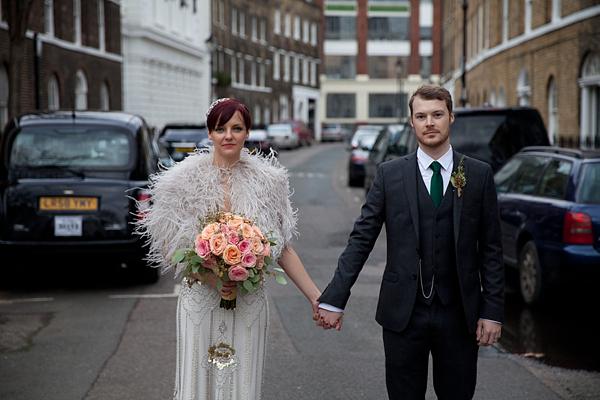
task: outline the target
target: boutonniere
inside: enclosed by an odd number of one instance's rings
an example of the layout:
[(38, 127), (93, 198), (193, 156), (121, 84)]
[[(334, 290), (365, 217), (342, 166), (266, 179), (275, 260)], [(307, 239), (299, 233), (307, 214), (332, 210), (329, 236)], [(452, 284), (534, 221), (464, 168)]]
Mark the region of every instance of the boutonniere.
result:
[(462, 188), (466, 185), (467, 181), (463, 169), (463, 164), (466, 157), (464, 154), (460, 160), (460, 161), (456, 171), (451, 174), (450, 180), (453, 187), (457, 189), (458, 198), (460, 197), (462, 192)]

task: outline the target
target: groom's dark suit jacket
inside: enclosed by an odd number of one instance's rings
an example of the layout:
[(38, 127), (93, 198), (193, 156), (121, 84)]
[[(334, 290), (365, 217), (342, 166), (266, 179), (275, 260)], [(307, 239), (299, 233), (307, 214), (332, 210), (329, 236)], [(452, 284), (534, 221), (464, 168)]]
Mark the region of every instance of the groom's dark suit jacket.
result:
[[(419, 215), (417, 199), (418, 179), (422, 179), (417, 164), (416, 152), (409, 155), (381, 164), (361, 212), (361, 216), (357, 219), (345, 250), (340, 257), (333, 279), (318, 301), (345, 309), (351, 289), (370, 253), (384, 222), (386, 226), (387, 242), (387, 261), (383, 276), (376, 316), (377, 322), (385, 328), (399, 332), (407, 326), (420, 286), (419, 277)], [(463, 169), (467, 182), (459, 198), (455, 188), (450, 183), (446, 190), (453, 191), (453, 224), (456, 264), (461, 296), (469, 331), (474, 333), (479, 317), (503, 323), (504, 287), (504, 275), (501, 236), (495, 185), (490, 166), (473, 158), (465, 158)], [(454, 152), (454, 172), (458, 166), (462, 155)]]

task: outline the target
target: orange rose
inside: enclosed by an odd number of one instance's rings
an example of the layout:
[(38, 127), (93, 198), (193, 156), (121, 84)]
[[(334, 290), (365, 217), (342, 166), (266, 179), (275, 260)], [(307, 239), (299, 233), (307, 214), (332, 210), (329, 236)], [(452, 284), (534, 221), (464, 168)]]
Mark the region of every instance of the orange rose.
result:
[(262, 232), (258, 226), (252, 226), (252, 228), (254, 232), (254, 236), (258, 236), (261, 240), (264, 240), (265, 238)]
[(225, 234), (220, 233), (212, 236), (209, 240), (212, 253), (218, 256), (222, 254), (228, 242), (227, 237)]
[(203, 229), (201, 234), (202, 238), (202, 239), (209, 240), (212, 236), (220, 231), (220, 225), (215, 223), (210, 223), (212, 224), (209, 224)]
[(230, 229), (235, 230), (237, 230), (238, 229), (240, 225), (244, 223), (244, 219), (243, 218), (239, 216), (234, 215), (227, 221), (227, 225)]
[(257, 255), (260, 255), (264, 249), (264, 246), (260, 238), (255, 236), (251, 239), (252, 241), (252, 252)]
[(246, 223), (244, 223), (240, 225), (240, 229), (243, 237), (246, 239), (251, 239), (254, 235), (254, 231), (252, 228), (252, 226)]
[(227, 265), (234, 265), (239, 263), (240, 262), (242, 258), (242, 254), (238, 247), (234, 245), (227, 245), (224, 250), (223, 253), (223, 259)]

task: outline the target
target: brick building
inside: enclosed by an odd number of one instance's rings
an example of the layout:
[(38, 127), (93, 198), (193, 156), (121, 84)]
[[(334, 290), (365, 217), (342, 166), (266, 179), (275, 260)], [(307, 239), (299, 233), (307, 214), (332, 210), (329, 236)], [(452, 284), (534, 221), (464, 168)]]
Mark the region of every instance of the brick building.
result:
[(408, 117), (407, 97), (421, 84), (438, 82), (441, 69), (441, 0), (324, 0), (325, 34), (323, 57), (324, 68), (321, 77), (322, 103), (325, 122), (345, 124), (351, 130), (355, 124), (374, 123), (395, 123)]
[[(541, 114), (547, 127), (551, 143), (569, 147), (600, 148), (600, 1), (551, 0), (449, 0), (443, 2), (443, 42), (442, 83), (452, 92), (457, 104), (463, 99), (469, 106), (510, 106), (527, 105), (537, 108)], [(461, 59), (463, 52), (463, 3), (467, 3), (465, 84), (466, 90), (463, 94)]]
[[(121, 96), (122, 90), (121, 68), (122, 64), (121, 49), (121, 31), (120, 0), (34, 0), (28, 26), (26, 51), (21, 72), (22, 85), (21, 110), (25, 112), (40, 109), (91, 109), (120, 110), (122, 106)], [(8, 117), (7, 104), (9, 90), (7, 77), (9, 69), (9, 46), (8, 27), (4, 14), (0, 19), (0, 124), (3, 128)]]
[(319, 87), (321, 6), (310, 0), (212, 0), (212, 32), (216, 45), (213, 54), (213, 97), (233, 97), (248, 105), (255, 125), (265, 125), (289, 118), (301, 119), (312, 128), (316, 139), (320, 138), (321, 117), (318, 112), (320, 99)]

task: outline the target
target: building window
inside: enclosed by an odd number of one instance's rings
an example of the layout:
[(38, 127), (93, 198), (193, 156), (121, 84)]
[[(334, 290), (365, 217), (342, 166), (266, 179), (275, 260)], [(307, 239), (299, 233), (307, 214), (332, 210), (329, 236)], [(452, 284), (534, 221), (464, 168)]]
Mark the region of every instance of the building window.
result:
[(274, 100), (273, 103), (273, 122), (276, 123), (279, 121), (279, 105), (278, 100)]
[(317, 25), (316, 23), (312, 23), (311, 25), (311, 29), (310, 40), (311, 45), (316, 46), (317, 44)]
[(302, 84), (304, 85), (308, 85), (309, 81), (309, 68), (310, 62), (309, 58), (305, 57), (303, 57), (302, 62)]
[(74, 26), (74, 35), (75, 33), (74, 41), (76, 45), (81, 45), (82, 36), (81, 13), (81, 0), (73, 0), (73, 4)]
[(255, 104), (254, 107), (253, 125), (257, 125), (255, 126), (261, 125), (261, 109), (259, 104)]
[(236, 83), (237, 81), (237, 59), (233, 54), (231, 57), (231, 75), (232, 83)]
[(78, 70), (76, 74), (75, 91), (75, 110), (86, 110), (88, 102), (87, 100), (88, 92), (88, 86), (86, 77), (82, 70)]
[(291, 17), (290, 13), (286, 13), (284, 19), (284, 36), (286, 37), (290, 37), (291, 35)]
[[(356, 57), (352, 56), (329, 56), (325, 55), (325, 71), (327, 78), (332, 79), (354, 79), (356, 75)], [(374, 57), (369, 57), (370, 61)]]
[(252, 16), (251, 21), (252, 26), (251, 27), (251, 37), (252, 41), (257, 41), (258, 39), (258, 20), (256, 16)]
[(489, 104), (493, 107), (495, 107), (497, 106), (496, 93), (494, 89), (492, 87), (490, 94)]
[(243, 85), (245, 84), (245, 66), (244, 59), (240, 57), (239, 60), (239, 83)]
[(280, 56), (279, 52), (275, 51), (273, 54), (273, 79), (277, 81), (280, 79)]
[(325, 38), (328, 40), (356, 40), (356, 17), (332, 16), (326, 16), (326, 27)]
[(525, 33), (529, 33), (531, 31), (532, 25), (532, 0), (524, 0), (525, 2), (525, 17), (524, 15), (525, 21)]
[(420, 74), (422, 79), (428, 79), (431, 75), (431, 56), (423, 56), (421, 57), (420, 58)]
[(312, 62), (311, 60), (310, 66), (311, 70), (310, 71), (310, 85), (312, 86), (316, 86), (317, 84), (317, 61), (313, 60)]
[(60, 110), (60, 93), (59, 89), (58, 80), (54, 73), (50, 78), (48, 84), (48, 110)]
[(257, 86), (257, 71), (256, 64), (255, 62), (251, 62), (251, 80), (250, 84), (254, 87)]
[(53, 4), (53, 0), (44, 0), (44, 30), (46, 35), (50, 36), (54, 36), (54, 21)]
[(369, 118), (397, 118), (398, 114), (397, 113), (400, 108), (398, 103), (399, 97), (397, 93), (390, 94), (369, 94)]
[(265, 65), (262, 63), (260, 63), (259, 66), (259, 86), (261, 87), (265, 87)]
[(246, 38), (245, 25), (245, 12), (243, 11), (239, 11), (239, 33), (240, 37), (245, 38)]
[(369, 17), (369, 40), (409, 40), (409, 17)]
[(304, 20), (303, 23), (303, 27), (302, 31), (303, 37), (303, 42), (305, 43), (309, 43), (310, 39), (309, 21), (308, 20)]
[(530, 84), (528, 72), (525, 68), (522, 68), (520, 74), (519, 74), (517, 90), (519, 101), (519, 106), (530, 106), (531, 89)]
[(0, 131), (2, 131), (8, 121), (8, 104), (9, 90), (8, 77), (6, 69), (3, 63), (0, 63)]
[(105, 49), (105, 40), (106, 34), (105, 29), (104, 6), (104, 1), (98, 1), (98, 14), (99, 36), (99, 49), (102, 51), (106, 50)]
[(432, 27), (428, 26), (421, 26), (420, 29), (420, 40), (431, 40), (432, 38)]
[(260, 35), (259, 40), (260, 38), (261, 43), (266, 43), (266, 20), (263, 18), (261, 18), (260, 21)]
[(293, 38), (296, 40), (300, 40), (301, 38), (301, 26), (300, 17), (298, 16), (294, 16), (294, 33)]
[(326, 102), (327, 112), (327, 118), (355, 118), (356, 112), (356, 95), (353, 93), (328, 93)]
[(500, 107), (505, 107), (506, 105), (506, 101), (504, 88), (501, 85), (498, 90), (498, 97), (497, 106)]
[(550, 80), (548, 87), (548, 134), (550, 142), (553, 145), (558, 142), (558, 96), (556, 82), (553, 76)]
[(276, 9), (274, 12), (274, 33), (277, 34), (277, 35), (281, 33), (281, 13), (279, 9)]
[(555, 22), (561, 19), (562, 15), (562, 1), (560, 0), (552, 0), (552, 21)]
[(283, 54), (284, 68), (284, 72), (283, 79), (285, 82), (289, 82), (290, 80), (290, 67), (291, 69), (290, 61), (290, 57), (292, 57), (288, 54)]
[(509, 0), (503, 0), (502, 17), (502, 41), (504, 42), (508, 41), (509, 35), (508, 30), (509, 24), (508, 22)]
[(582, 148), (600, 148), (600, 57), (596, 54), (589, 54), (584, 61), (581, 76), (579, 80), (579, 84), (581, 92), (581, 132)]
[(219, 19), (221, 27), (224, 28), (226, 27), (225, 22), (225, 6), (224, 1), (220, 0), (219, 3)]
[(238, 33), (238, 22), (237, 24), (238, 18), (238, 13), (236, 8), (232, 8), (231, 19), (231, 31), (233, 35), (237, 35)]
[(106, 82), (105, 81), (102, 85), (101, 90), (101, 96), (100, 100), (101, 104), (101, 110), (106, 111), (110, 110), (109, 91), (108, 86)]
[(264, 124), (269, 124), (271, 123), (270, 108), (270, 103), (269, 99), (265, 99), (265, 103), (263, 109), (263, 118)]
[(280, 116), (281, 120), (290, 118), (289, 113), (289, 101), (286, 95), (280, 95), (279, 104), (280, 102)]
[(300, 70), (299, 55), (295, 54), (294, 56), (293, 54), (293, 81), (294, 83), (298, 83), (300, 79)]

